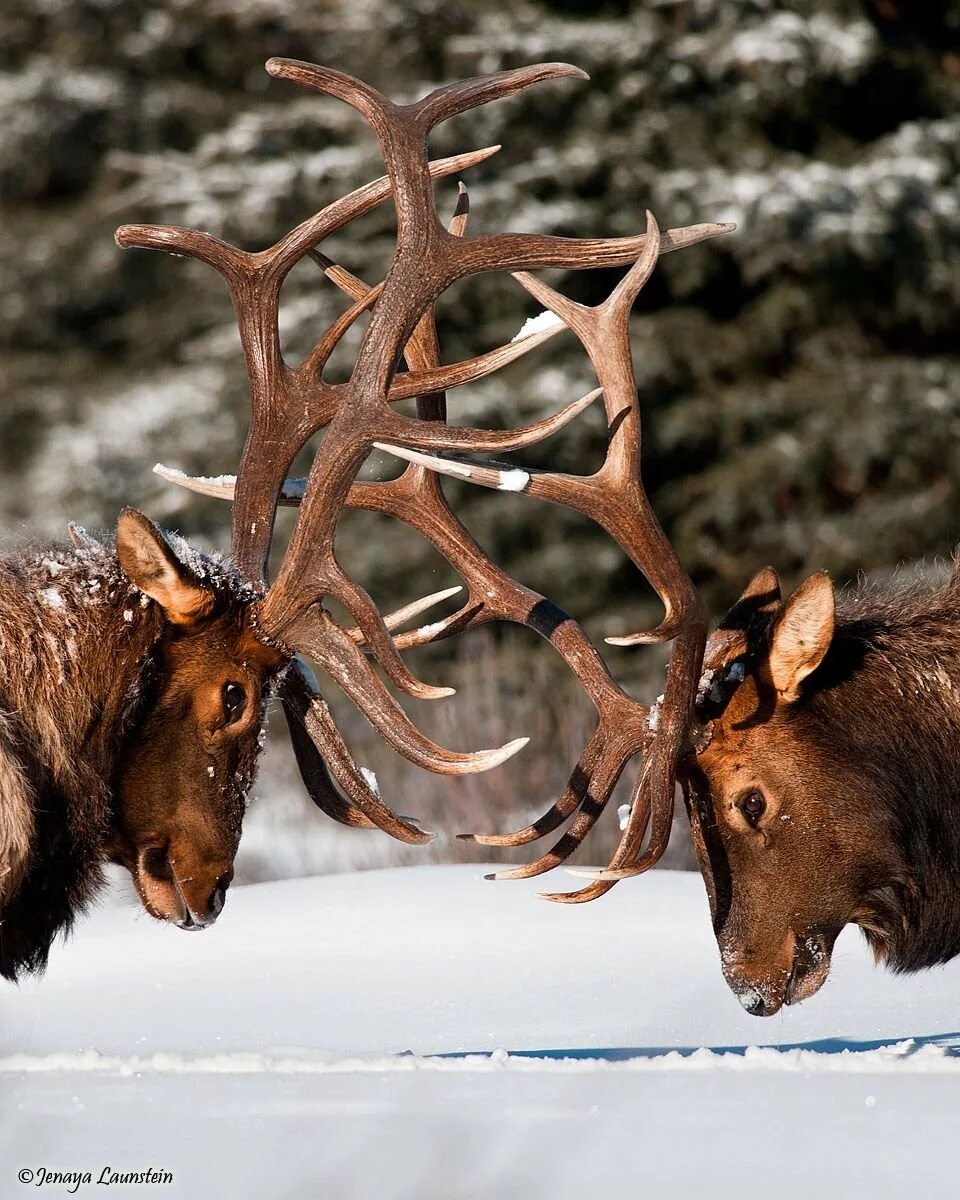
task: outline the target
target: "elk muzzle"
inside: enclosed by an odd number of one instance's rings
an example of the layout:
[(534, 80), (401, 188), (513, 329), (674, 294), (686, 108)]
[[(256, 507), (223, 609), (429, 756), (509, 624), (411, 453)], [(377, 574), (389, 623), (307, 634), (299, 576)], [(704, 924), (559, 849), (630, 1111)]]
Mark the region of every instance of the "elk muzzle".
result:
[(785, 1005), (797, 1004), (815, 994), (824, 983), (829, 973), (832, 947), (824, 933), (810, 931), (800, 938), (790, 929), (772, 958), (755, 952), (751, 947), (739, 948), (721, 943), (721, 958), (725, 980), (745, 1010), (754, 1016), (773, 1016)]
[(190, 931), (201, 930), (213, 924), (224, 907), (227, 891), (233, 876), (232, 855), (200, 856), (193, 849), (180, 851), (172, 844), (139, 850), (133, 875), (135, 883), (145, 908), (155, 918), (173, 923), (179, 928)]

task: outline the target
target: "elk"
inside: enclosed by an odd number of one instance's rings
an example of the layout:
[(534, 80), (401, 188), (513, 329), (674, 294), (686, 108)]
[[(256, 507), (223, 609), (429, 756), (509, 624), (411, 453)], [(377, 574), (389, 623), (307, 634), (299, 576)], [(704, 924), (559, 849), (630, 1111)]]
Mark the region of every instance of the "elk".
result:
[[(577, 813), (565, 847), (527, 874), (562, 861), (592, 826), (628, 761), (643, 754), (632, 815), (611, 869), (651, 866), (666, 845), (677, 769), (690, 731), (706, 628), (703, 610), (645, 498), (639, 471), (639, 412), (628, 337), (629, 310), (660, 256), (732, 229), (718, 223), (661, 231), (652, 216), (634, 238), (578, 239), (526, 234), (466, 235), (470, 201), (462, 184), (449, 226), (436, 216), (433, 181), (476, 165), (497, 147), (430, 162), (427, 145), (430, 130), (450, 117), (540, 83), (585, 75), (566, 64), (541, 64), (447, 85), (413, 104), (397, 105), (360, 80), (314, 64), (271, 58), (268, 73), (345, 101), (367, 119), (379, 139), (388, 175), (330, 204), (264, 251), (247, 252), (203, 232), (161, 225), (124, 225), (115, 234), (119, 246), (161, 250), (206, 262), (225, 279), (235, 309), (249, 382), (250, 423), (236, 479), (226, 482), (161, 472), (178, 483), (233, 500), (231, 563), (201, 556), (130, 509), (118, 521), (115, 544), (104, 546), (81, 537), (73, 549), (21, 555), (4, 562), (0, 598), (0, 778), (4, 786), (0, 831), (0, 972), (9, 977), (44, 967), (52, 941), (96, 892), (103, 862), (111, 858), (130, 869), (147, 912), (189, 930), (209, 926), (224, 905), (268, 697), (277, 692), (306, 787), (318, 807), (341, 824), (380, 828), (401, 841), (422, 845), (435, 835), (387, 807), (337, 730), (307, 660), (332, 679), (390, 745), (421, 767), (447, 775), (489, 770), (520, 750), (527, 739), (472, 753), (443, 749), (418, 731), (375, 670), (408, 695), (433, 701), (451, 693), (413, 676), (400, 652), (499, 619), (528, 625), (560, 652), (597, 706), (599, 721), (564, 794), (543, 820), (517, 835), (479, 839), (502, 845), (532, 840)], [(662, 598), (667, 612), (659, 628), (620, 641), (675, 640), (658, 732), (652, 733), (648, 709), (621, 690), (580, 626), (554, 604), (501, 572), (459, 522), (420, 454), (509, 452), (538, 442), (574, 419), (602, 395), (611, 434), (602, 471), (586, 479), (542, 475), (533, 490), (590, 515), (615, 537)], [(468, 601), (441, 622), (393, 637), (390, 631), (449, 591), (385, 615), (336, 561), (333, 539), (346, 507), (378, 511), (410, 525), (448, 557), (468, 586)], [(583, 342), (595, 366), (600, 388), (533, 424), (504, 432), (448, 425), (445, 390), (479, 379), (544, 343), (568, 326)], [(432, 306), (459, 279), (491, 269), (511, 272), (522, 287), (559, 313), (556, 322), (470, 360), (442, 366)], [(292, 267), (308, 255), (352, 301), (297, 368), (283, 361), (278, 330), (279, 292)], [(320, 242), (390, 197), (397, 213), (396, 250), (384, 281), (371, 288), (319, 252)], [(528, 273), (533, 269), (629, 267), (608, 300), (593, 310), (571, 305)], [(344, 333), (367, 311), (371, 315), (347, 383), (328, 383), (323, 370)], [(377, 445), (415, 458), (395, 480), (358, 483), (358, 471)], [(266, 572), (278, 502), (299, 505), (297, 524), (272, 583)], [(326, 430), (306, 482), (285, 478), (299, 450), (321, 429)], [(341, 626), (323, 604), (337, 600), (357, 624)], [(402, 416), (392, 404), (416, 397), (417, 417)], [(527, 491), (528, 474), (514, 471), (508, 488)], [(651, 844), (639, 854), (652, 810)], [(601, 880), (579, 898), (612, 887)]]

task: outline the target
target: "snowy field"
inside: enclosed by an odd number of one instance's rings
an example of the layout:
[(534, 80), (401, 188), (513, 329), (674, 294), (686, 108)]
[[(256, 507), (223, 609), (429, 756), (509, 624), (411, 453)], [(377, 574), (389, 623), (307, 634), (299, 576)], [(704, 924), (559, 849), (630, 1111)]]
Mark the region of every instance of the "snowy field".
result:
[(173, 1183), (112, 1188), (107, 1195), (212, 1197), (551, 1200), (609, 1192), (650, 1197), (743, 1197), (755, 1191), (790, 1197), (937, 1197), (957, 1194), (954, 1133), (960, 1111), (960, 962), (938, 972), (898, 980), (874, 968), (857, 934), (847, 931), (838, 945), (831, 980), (813, 1001), (764, 1022), (746, 1015), (722, 982), (700, 877), (665, 871), (620, 887), (599, 903), (570, 910), (535, 900), (536, 883), (485, 884), (477, 866), (429, 866), (263, 884), (233, 891), (218, 926), (192, 937), (123, 908), (104, 908), (86, 921), (41, 982), (0, 988), (0, 1197), (69, 1194), (62, 1184), (19, 1184), (18, 1171), (89, 1171), (94, 1179), (73, 1194), (104, 1194), (95, 1181), (103, 1169), (170, 1171)]

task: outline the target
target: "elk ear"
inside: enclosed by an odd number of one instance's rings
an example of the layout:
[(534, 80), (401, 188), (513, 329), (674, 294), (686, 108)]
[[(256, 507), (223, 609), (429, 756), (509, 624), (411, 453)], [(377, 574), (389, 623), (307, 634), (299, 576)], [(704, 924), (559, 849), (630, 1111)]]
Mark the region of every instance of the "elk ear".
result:
[(826, 572), (817, 572), (802, 582), (780, 610), (772, 628), (768, 665), (771, 681), (783, 700), (792, 701), (797, 700), (799, 684), (822, 663), (833, 637), (835, 625), (835, 598), (832, 584)]
[(779, 578), (775, 570), (768, 566), (756, 572), (737, 601), (728, 611), (718, 626), (718, 630), (747, 630), (756, 616), (773, 613), (780, 607), (782, 600), (781, 588)]
[(782, 602), (782, 591), (779, 577), (775, 569), (767, 565), (756, 572), (741, 595), (739, 603), (749, 603), (755, 612), (769, 613), (779, 608)]
[(159, 604), (170, 623), (183, 626), (198, 622), (211, 614), (215, 601), (213, 593), (202, 585), (190, 569), (178, 559), (160, 529), (142, 513), (126, 507), (117, 519), (116, 548), (121, 567), (132, 583), (141, 591)]

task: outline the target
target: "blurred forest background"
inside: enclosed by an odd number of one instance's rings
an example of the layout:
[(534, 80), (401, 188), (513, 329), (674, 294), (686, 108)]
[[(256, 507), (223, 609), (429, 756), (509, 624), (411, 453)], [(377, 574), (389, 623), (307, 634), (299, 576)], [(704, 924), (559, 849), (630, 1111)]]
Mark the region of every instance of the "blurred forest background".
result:
[[(0, 538), (62, 537), (66, 520), (107, 528), (127, 502), (211, 548), (228, 546), (228, 511), (161, 484), (148, 470), (156, 460), (206, 475), (234, 470), (246, 425), (245, 380), (231, 308), (219, 277), (200, 264), (115, 248), (112, 230), (123, 221), (171, 222), (206, 229), (250, 249), (265, 246), (333, 198), (383, 173), (373, 136), (348, 107), (268, 78), (262, 64), (272, 54), (320, 61), (361, 76), (399, 100), (451, 79), (543, 60), (572, 61), (590, 72), (591, 83), (556, 83), (464, 116), (438, 131), (436, 154), (503, 142), (503, 151), (468, 174), (475, 231), (532, 230), (569, 235), (636, 234), (648, 206), (664, 226), (733, 219), (738, 233), (664, 258), (635, 309), (634, 350), (645, 421), (645, 477), (655, 505), (686, 566), (717, 616), (759, 564), (773, 562), (791, 585), (811, 568), (827, 567), (840, 581), (949, 551), (960, 535), (960, 184), (960, 2), (928, 0), (513, 0), (22, 0), (0, 6), (0, 332), (4, 383), (0, 408)], [(396, 758), (330, 696), (359, 758), (377, 771), (390, 804), (444, 831), (508, 827), (541, 812), (561, 787), (591, 727), (591, 711), (550, 649), (521, 634), (496, 632), (422, 652), (421, 674), (459, 686), (456, 700), (409, 706), (422, 726), (455, 747), (491, 745), (522, 732), (534, 739), (523, 755), (487, 776), (437, 781)], [(517, 576), (573, 611), (597, 638), (657, 620), (657, 604), (614, 546), (579, 518), (522, 497), (448, 487), (482, 543)], [(378, 835), (338, 829), (311, 808), (299, 788), (288, 749), (272, 742), (241, 852), (241, 879), (419, 859)], [(579, 346), (565, 333), (497, 377), (453, 395), (452, 420), (498, 427), (531, 420), (589, 390), (593, 379)], [(453, 581), (449, 569), (407, 531), (363, 515), (345, 520), (337, 549), (384, 609)], [(454, 288), (438, 307), (446, 362), (508, 341), (536, 307), (510, 279), (486, 275)], [(282, 308), (284, 351), (297, 360), (344, 303), (308, 261), (291, 273)], [(324, 251), (370, 281), (381, 278), (391, 250), (392, 212), (387, 205), (324, 245)], [(519, 461), (585, 472), (599, 461), (604, 433), (598, 408)], [(642, 696), (658, 693), (663, 658), (644, 649), (608, 652), (614, 671)], [(616, 275), (600, 272), (562, 278), (567, 293), (590, 302), (606, 294)], [(611, 812), (582, 856), (594, 862), (607, 854), (618, 832)], [(470, 853), (449, 836), (435, 842), (437, 858)], [(441, 205), (453, 206), (456, 180), (440, 185)], [(337, 364), (345, 373), (360, 327)]]

